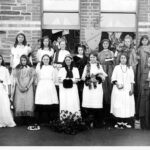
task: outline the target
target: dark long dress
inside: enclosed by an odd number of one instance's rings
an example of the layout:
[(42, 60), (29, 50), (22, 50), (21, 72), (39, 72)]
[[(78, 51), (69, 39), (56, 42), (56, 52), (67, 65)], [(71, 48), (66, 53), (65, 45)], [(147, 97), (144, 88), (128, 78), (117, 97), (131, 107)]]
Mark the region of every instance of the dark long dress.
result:
[[(73, 57), (74, 62), (76, 67), (78, 68), (80, 77), (81, 79), (83, 72), (84, 68), (87, 63), (88, 58), (86, 56), (82, 56), (84, 57), (82, 58), (77, 55)], [(80, 100), (80, 106), (82, 103), (82, 95), (84, 83), (83, 81), (79, 81), (77, 85), (78, 85), (79, 96)]]
[(144, 47), (143, 46), (138, 49), (138, 53), (140, 57), (140, 58), (137, 70), (137, 85), (138, 93), (138, 97), (136, 105), (136, 112), (139, 117), (140, 117), (141, 125), (142, 128), (150, 128), (150, 93), (149, 82), (147, 81), (149, 69), (148, 64), (148, 59), (150, 56), (150, 46)]
[(112, 60), (107, 61), (109, 60), (107, 59), (111, 59), (114, 58), (114, 53), (112, 51), (108, 50), (105, 50), (101, 51), (98, 55), (98, 59), (104, 70), (108, 76), (105, 80), (105, 81), (102, 86), (103, 86), (103, 104), (104, 112), (105, 122), (109, 123), (108, 119), (109, 121), (110, 119), (110, 105), (111, 95), (112, 89), (111, 78), (114, 67), (114, 61)]

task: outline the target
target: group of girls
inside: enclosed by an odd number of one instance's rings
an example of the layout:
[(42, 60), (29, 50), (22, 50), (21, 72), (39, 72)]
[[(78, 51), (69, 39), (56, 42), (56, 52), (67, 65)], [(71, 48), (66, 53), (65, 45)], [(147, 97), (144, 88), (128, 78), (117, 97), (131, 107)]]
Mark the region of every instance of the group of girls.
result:
[[(132, 44), (132, 38), (127, 35), (123, 41), (123, 45), (119, 45), (114, 54), (109, 48), (110, 42), (107, 38), (102, 41), (103, 50), (98, 53), (92, 51), (89, 55), (89, 59), (85, 54), (86, 47), (78, 44), (76, 56), (72, 56), (68, 50), (66, 50), (66, 39), (61, 39), (59, 43), (59, 50), (55, 51), (51, 45), (49, 37), (44, 37), (41, 43), (41, 47), (37, 52), (37, 59), (38, 61), (35, 69), (31, 67), (32, 63), (27, 56), (33, 51), (27, 44), (25, 35), (23, 33), (19, 33), (16, 37), (16, 41), (11, 51), (11, 64), (12, 70), (10, 78), (8, 71), (4, 65), (4, 61), (2, 56), (0, 56), (0, 82), (1, 87), (0, 93), (0, 97), (2, 105), (0, 116), (0, 126), (4, 127), (5, 126), (12, 127), (16, 125), (24, 124), (28, 125), (28, 130), (39, 130), (45, 116), (47, 115), (47, 121), (58, 119), (62, 120), (65, 116), (64, 111), (68, 111), (72, 114), (76, 114), (84, 120), (88, 120), (88, 125), (91, 127), (99, 127), (105, 124), (110, 125), (113, 115), (115, 118), (114, 127), (119, 129), (130, 128), (133, 126), (133, 118), (136, 113), (136, 121), (141, 122), (141, 128), (149, 128), (150, 122), (149, 118), (150, 112), (149, 113), (150, 83), (150, 75), (149, 71), (150, 63), (150, 49), (148, 36), (143, 36), (140, 41), (140, 44), (137, 52)], [(11, 114), (9, 98), (14, 104), (14, 113)], [(138, 89), (137, 95), (135, 94)], [(135, 102), (135, 96), (137, 99)], [(13, 114), (14, 118), (15, 122), (13, 120)]]

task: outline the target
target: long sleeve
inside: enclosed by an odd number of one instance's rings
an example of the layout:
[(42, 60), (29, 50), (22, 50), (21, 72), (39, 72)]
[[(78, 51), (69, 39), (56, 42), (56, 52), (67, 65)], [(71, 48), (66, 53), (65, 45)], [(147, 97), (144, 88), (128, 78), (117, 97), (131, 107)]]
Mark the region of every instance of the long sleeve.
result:
[(75, 81), (75, 80), (80, 78), (78, 69), (74, 67), (73, 70), (73, 81)]
[(82, 80), (85, 80), (86, 74), (87, 66), (85, 66), (83, 72), (82, 76)]
[(112, 81), (117, 81), (117, 67), (115, 67), (112, 74), (111, 81), (114, 82)]
[(8, 84), (6, 85), (9, 85), (11, 84), (10, 75), (8, 69), (7, 68), (5, 72), (6, 72), (5, 80), (7, 81), (4, 81)]
[(132, 67), (130, 67), (130, 81), (131, 83), (135, 83), (134, 78), (134, 73)]

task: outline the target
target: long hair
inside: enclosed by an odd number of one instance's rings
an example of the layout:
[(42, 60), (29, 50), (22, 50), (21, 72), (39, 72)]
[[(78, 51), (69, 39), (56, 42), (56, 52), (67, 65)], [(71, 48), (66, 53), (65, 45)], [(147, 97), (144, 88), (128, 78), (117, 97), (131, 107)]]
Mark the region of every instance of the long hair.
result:
[(40, 70), (44, 64), (43, 61), (43, 59), (46, 55), (49, 59), (49, 65), (53, 64), (52, 63), (52, 58), (48, 55), (46, 54), (42, 56), (40, 64)]
[(75, 54), (78, 54), (78, 48), (82, 48), (83, 50), (83, 55), (85, 58), (86, 54), (85, 56), (86, 46), (81, 44), (77, 44), (75, 47)]
[(4, 59), (2, 55), (0, 55), (0, 56), (2, 59), (2, 61), (1, 66), (5, 66), (5, 64)]
[(48, 39), (49, 43), (48, 44), (49, 51), (52, 47), (52, 45), (51, 41), (48, 36), (44, 36), (42, 39), (41, 44), (41, 48), (43, 51), (44, 47), (44, 40), (47, 39)]
[(31, 65), (27, 56), (25, 55), (21, 55), (20, 59), (20, 63), (16, 66), (16, 69), (21, 69), (23, 66), (21, 59), (23, 58), (26, 59), (26, 66), (30, 66), (31, 68)]
[(15, 41), (14, 47), (16, 48), (19, 42), (18, 41), (18, 36), (21, 35), (25, 38), (24, 39), (22, 43), (25, 47), (27, 44), (26, 38), (25, 34), (21, 33), (20, 33), (18, 34), (17, 35)]
[(62, 66), (63, 67), (67, 67), (66, 62), (65, 63), (66, 58), (70, 58), (72, 60), (70, 66), (71, 68), (75, 66), (74, 65), (73, 59), (71, 55), (67, 55), (64, 60)]
[(150, 43), (149, 37), (147, 35), (143, 35), (140, 40), (138, 48), (143, 45), (142, 43), (143, 39), (147, 39), (148, 40), (148, 44), (146, 45), (149, 45)]
[(121, 61), (120, 62), (121, 56), (125, 56), (127, 60), (126, 64), (128, 68), (129, 67), (130, 67), (129, 61), (129, 57), (127, 53), (123, 52), (122, 52), (119, 57), (119, 64)]

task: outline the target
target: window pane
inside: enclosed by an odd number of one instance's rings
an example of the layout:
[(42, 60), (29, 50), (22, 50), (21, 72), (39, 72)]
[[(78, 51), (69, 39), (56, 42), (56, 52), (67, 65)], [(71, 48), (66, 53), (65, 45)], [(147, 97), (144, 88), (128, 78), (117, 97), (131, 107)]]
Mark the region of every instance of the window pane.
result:
[(43, 21), (44, 25), (53, 26), (62, 26), (63, 29), (63, 26), (79, 26), (79, 14), (77, 13), (44, 13), (43, 17)]
[(46, 11), (79, 11), (79, 0), (43, 0), (43, 10)]
[(117, 11), (124, 12), (136, 12), (136, 6), (137, 0), (101, 0), (101, 10), (104, 11), (108, 11), (119, 12)]
[(135, 28), (136, 26), (136, 15), (134, 14), (119, 14), (105, 13), (101, 13), (101, 27), (105, 28), (108, 27), (112, 27), (116, 28), (117, 26), (117, 28), (121, 27), (122, 29), (122, 27), (126, 28), (130, 27), (128, 28)]

